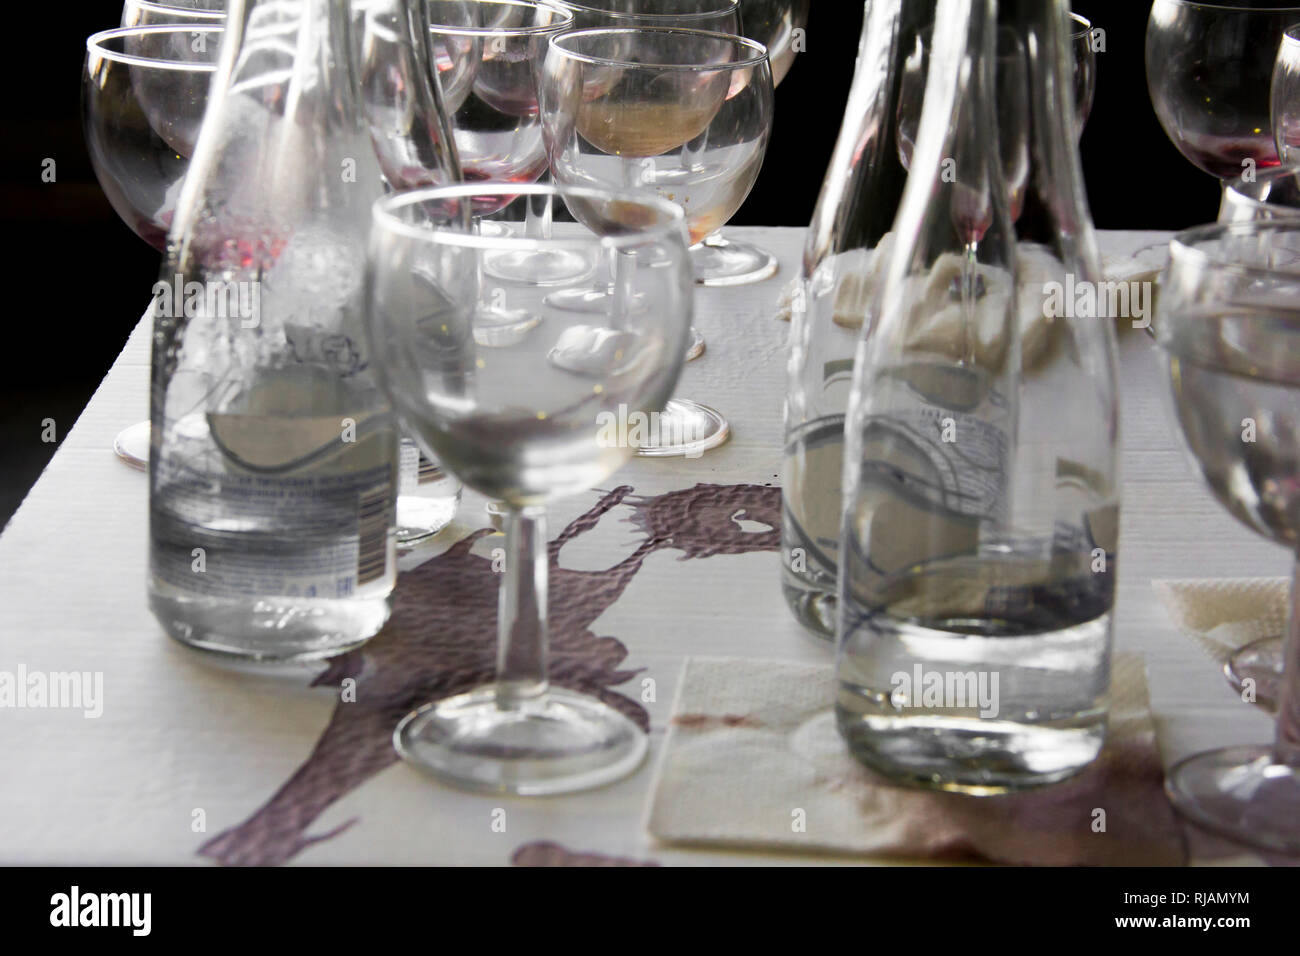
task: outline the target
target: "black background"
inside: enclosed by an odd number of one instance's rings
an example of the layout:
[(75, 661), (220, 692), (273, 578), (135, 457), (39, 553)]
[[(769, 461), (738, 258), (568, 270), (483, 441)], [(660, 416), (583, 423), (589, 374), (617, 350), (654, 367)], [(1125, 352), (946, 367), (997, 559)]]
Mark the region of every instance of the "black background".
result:
[[(0, 520), (6, 520), (56, 446), (41, 443), (41, 421), (53, 417), (61, 441), (145, 309), (159, 258), (119, 220), (97, 186), (82, 141), (79, 114), (80, 74), (87, 34), (118, 25), (121, 0), (65, 0), (59, 3), (6, 3), (4, 148), (0, 149), (0, 209), (4, 218), (4, 266), (10, 298), (3, 325), (5, 369), (0, 379)], [(1141, 0), (1075, 0), (1074, 9), (1105, 30), (1106, 51), (1098, 55), (1097, 95), (1080, 147), (1094, 219), (1098, 228), (1178, 228), (1214, 219), (1217, 210), (1218, 186), (1179, 155), (1158, 126), (1147, 96), (1143, 58), (1144, 29), (1150, 4)], [(813, 0), (806, 47), (777, 93), (774, 135), (762, 176), (734, 224), (806, 226), (837, 134), (852, 76), (861, 20), (861, 0)], [(42, 163), (49, 157), (57, 162), (57, 182), (41, 182)]]

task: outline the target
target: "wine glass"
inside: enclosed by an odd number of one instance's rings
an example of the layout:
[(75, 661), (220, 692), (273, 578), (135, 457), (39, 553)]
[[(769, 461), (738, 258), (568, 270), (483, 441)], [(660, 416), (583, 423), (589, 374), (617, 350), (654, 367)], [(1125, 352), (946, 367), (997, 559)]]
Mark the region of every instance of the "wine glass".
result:
[[(706, 31), (650, 27), (581, 29), (553, 38), (544, 65), (541, 106), (555, 181), (564, 185), (617, 187), (652, 192), (683, 207), (693, 245), (714, 232), (741, 206), (757, 177), (770, 136), (773, 104), (770, 66), (765, 48), (746, 38)], [(645, 456), (697, 455), (727, 440), (730, 428), (720, 412), (697, 403), (674, 399), (665, 412), (665, 427), (638, 451)], [(604, 292), (554, 295), (548, 301), (557, 306), (604, 309), (617, 290), (612, 283)], [(683, 156), (693, 144), (704, 145), (688, 159)]]
[[(427, 6), (433, 59), (443, 90), (464, 180), (525, 183), (536, 182), (549, 165), (538, 110), (538, 79), (549, 39), (573, 25), (573, 13), (537, 0), (482, 0), (468, 5), (460, 0), (429, 0)], [(498, 278), (527, 283), (542, 280), (553, 283), (590, 274), (593, 265), (568, 248), (551, 246), (539, 249), (499, 251), (510, 258), (485, 259), (479, 263)], [(508, 289), (491, 289), (478, 311), (475, 330), (481, 344), (512, 345), (538, 325), (542, 315), (534, 310), (507, 307)], [(506, 208), (517, 196), (494, 190), (473, 204), (472, 213), (480, 222)], [(545, 239), (549, 210), (525, 225), (529, 235)], [(480, 226), (481, 234), (506, 235), (508, 229), (492, 230)], [(464, 21), (467, 10), (472, 18), (467, 26)]]
[(1160, 124), (1177, 149), (1195, 165), (1224, 183), (1246, 171), (1278, 165), (1269, 114), (1269, 91), (1274, 55), (1286, 29), (1300, 19), (1300, 6), (1259, 8), (1184, 0), (1155, 0), (1148, 20), (1145, 49), (1148, 91)]
[[(1018, 220), (1023, 207), (1030, 171), (1029, 129), (1030, 121), (1028, 60), (1023, 42), (1013, 29), (1004, 26), (996, 32), (996, 98), (999, 153), (1008, 194), (1012, 222)], [(900, 93), (896, 110), (897, 150), (900, 164), (909, 171), (915, 141), (920, 122), (929, 62), (933, 25), (928, 25), (907, 40), (912, 46), (905, 58), (900, 80)], [(982, 197), (976, 203), (983, 211), (976, 219), (981, 220), (989, 215), (989, 202)], [(975, 242), (983, 230), (973, 223)]]
[(779, 86), (789, 71), (799, 50), (797, 42), (800, 32), (806, 27), (812, 0), (741, 0), (740, 7), (744, 35), (762, 44), (767, 48), (772, 66), (774, 86)]
[(1282, 163), (1294, 163), (1300, 160), (1300, 23), (1286, 28), (1278, 47), (1270, 86), (1270, 105), (1271, 127), (1276, 149)]
[[(1300, 220), (1300, 166), (1293, 162), (1251, 175), (1237, 177), (1226, 185), (1218, 219), (1220, 223), (1278, 220)], [(1224, 672), (1230, 684), (1239, 691), (1243, 691), (1247, 679), (1252, 680), (1254, 702), (1266, 710), (1275, 711), (1282, 677), (1282, 637), (1278, 635), (1251, 642), (1234, 652), (1225, 665)]]
[(1220, 503), (1246, 527), (1290, 549), (1296, 557), (1276, 739), (1273, 747), (1237, 746), (1194, 755), (1171, 768), (1165, 786), (1178, 811), (1205, 827), (1261, 849), (1300, 853), (1300, 616), (1300, 378), (1300, 221), (1247, 221), (1196, 228), (1174, 238), (1159, 301), (1158, 341), (1167, 355), (1166, 370), (1175, 414), (1193, 461)]
[[(792, 44), (795, 27), (801, 27), (806, 20), (807, 0), (776, 2), (772, 0), (584, 0), (580, 3), (567, 0), (554, 0), (576, 11), (575, 28), (622, 27), (668, 27), (714, 31), (735, 35), (742, 33), (760, 42), (774, 41), (783, 44), (783, 65), (787, 70), (793, 58)], [(699, 241), (692, 249), (697, 283), (708, 286), (728, 286), (762, 281), (775, 274), (779, 265), (774, 255), (751, 244), (726, 240), (719, 231)], [(705, 141), (690, 144), (681, 154), (683, 162), (689, 163), (708, 147)], [(694, 331), (690, 360), (703, 353), (704, 340)], [(791, 22), (801, 7), (804, 20)], [(779, 9), (794, 6), (794, 11)]]
[[(119, 28), (94, 34), (86, 40), (81, 102), (83, 130), (91, 163), (99, 183), (117, 214), (139, 237), (161, 252), (164, 247), (171, 218), (201, 123), (224, 29), (220, 26), (193, 24)], [(150, 439), (150, 423), (143, 421), (124, 430), (114, 439), (114, 451), (125, 463), (142, 470), (147, 468)]]
[(124, 0), (120, 27), (175, 25), (224, 26), (226, 0), (169, 0), (163, 3), (152, 0)]
[[(807, 23), (811, 0), (741, 0), (740, 9), (743, 35), (764, 45), (768, 50), (775, 87), (779, 85), (792, 66), (798, 50), (797, 39)], [(764, 281), (777, 273), (779, 264), (775, 256), (758, 245), (725, 238), (721, 229), (702, 240), (693, 253), (698, 284), (712, 287), (727, 287)]]
[[(368, 262), (368, 335), (378, 381), (423, 445), (471, 487), (506, 504), (507, 549), (498, 610), (498, 672), (495, 684), (430, 703), (404, 718), (393, 735), (401, 757), (443, 780), (474, 790), (531, 795), (562, 793), (602, 785), (635, 771), (647, 749), (646, 734), (619, 710), (587, 694), (547, 685), (547, 592), (549, 569), (545, 506), (556, 499), (590, 489), (607, 480), (634, 452), (607, 423), (645, 420), (664, 406), (681, 371), (692, 310), (692, 284), (683, 214), (675, 205), (645, 194), (545, 185), (481, 183), (423, 189), (390, 195), (376, 203)], [(482, 296), (480, 259), (501, 249), (526, 251), (552, 245), (595, 257), (616, 255), (624, 283), (602, 365), (578, 375), (549, 360), (553, 353), (590, 338), (594, 331), (579, 313), (557, 313), (537, 332), (510, 349), (484, 349), (474, 339), (473, 318)], [(465, 209), (518, 195), (559, 197), (579, 220), (552, 238), (478, 236), (465, 222)], [(548, 286), (520, 286), (517, 293), (541, 310)]]

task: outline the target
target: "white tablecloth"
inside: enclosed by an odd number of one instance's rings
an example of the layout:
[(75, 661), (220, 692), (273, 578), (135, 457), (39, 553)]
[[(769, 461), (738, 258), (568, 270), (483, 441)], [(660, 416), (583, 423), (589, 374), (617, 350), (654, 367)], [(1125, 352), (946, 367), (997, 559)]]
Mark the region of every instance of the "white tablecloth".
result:
[[(197, 847), (260, 808), (308, 756), (333, 710), (337, 691), (220, 672), (166, 638), (145, 606), (147, 478), (116, 460), (110, 448), (117, 430), (146, 416), (150, 336), (142, 323), (0, 540), (0, 670), (104, 672), (104, 713), (96, 720), (70, 710), (0, 709), (0, 863), (205, 863)], [(807, 862), (798, 859), (671, 849), (654, 845), (643, 830), (643, 810), (684, 656), (694, 653), (830, 663), (831, 648), (798, 628), (782, 600), (777, 556), (770, 552), (684, 561), (667, 549), (653, 554), (596, 628), (629, 647), (628, 665), (656, 681), (650, 758), (635, 776), (604, 790), (562, 798), (516, 799), (470, 795), (439, 786), (399, 762), (333, 803), (308, 829), (309, 836), (355, 824), (293, 856), (294, 863), (504, 864), (526, 845), (549, 840), (573, 851), (668, 863)], [(1237, 525), (1204, 491), (1185, 460), (1164, 407), (1151, 338), (1129, 331), (1122, 340), (1123, 500), (1116, 644), (1146, 656), (1160, 745), (1167, 763), (1205, 746), (1270, 740), (1271, 723), (1265, 714), (1243, 705), (1205, 658), (1173, 628), (1149, 587), (1152, 578), (1286, 574), (1288, 556)], [(736, 228), (728, 234), (760, 242), (780, 256), (780, 276), (761, 285), (699, 292), (697, 325), (708, 338), (708, 352), (685, 371), (678, 393), (714, 405), (729, 416), (735, 432), (730, 444), (695, 461), (635, 460), (612, 481), (652, 495), (697, 483), (779, 483), (786, 325), (772, 318), (779, 292), (799, 266), (803, 230)], [(632, 537), (626, 526), (609, 520), (563, 553), (564, 566), (603, 568), (627, 552)], [(1103, 250), (1110, 256), (1145, 245), (1155, 234), (1102, 233)], [(556, 510), (551, 535), (598, 499), (594, 491)], [(486, 526), (482, 499), (467, 493), (460, 520), (470, 527)]]

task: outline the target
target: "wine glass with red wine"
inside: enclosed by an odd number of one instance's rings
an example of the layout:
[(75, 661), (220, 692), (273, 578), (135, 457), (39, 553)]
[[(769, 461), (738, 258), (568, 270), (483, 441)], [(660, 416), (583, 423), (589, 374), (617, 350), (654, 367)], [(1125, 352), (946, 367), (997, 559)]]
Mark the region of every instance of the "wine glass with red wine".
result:
[(1160, 124), (1177, 149), (1194, 165), (1220, 180), (1221, 185), (1245, 172), (1276, 166), (1279, 162), (1270, 120), (1270, 86), (1276, 52), (1287, 28), (1300, 21), (1300, 6), (1266, 6), (1235, 0), (1202, 3), (1189, 0), (1155, 0), (1148, 21), (1145, 50), (1148, 91)]

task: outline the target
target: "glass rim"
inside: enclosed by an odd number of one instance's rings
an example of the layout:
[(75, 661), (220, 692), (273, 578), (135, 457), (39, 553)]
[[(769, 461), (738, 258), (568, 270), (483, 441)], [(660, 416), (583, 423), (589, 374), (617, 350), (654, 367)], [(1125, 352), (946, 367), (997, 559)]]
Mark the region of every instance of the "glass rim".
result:
[[(225, 10), (212, 10), (200, 8), (186, 7), (150, 0), (133, 0), (134, 6), (147, 11), (169, 14), (183, 14), (199, 19), (208, 19), (216, 21), (226, 21), (227, 15)], [(169, 24), (150, 24), (150, 26), (164, 26)]]
[(1296, 22), (1289, 26), (1283, 33), (1283, 43), (1300, 43), (1300, 22)]
[[(685, 212), (679, 205), (643, 191), (539, 183), (519, 184), (497, 180), (421, 187), (397, 191), (379, 198), (372, 206), (372, 225), (416, 240), (469, 248), (533, 252), (559, 247), (590, 247), (594, 245), (615, 249), (643, 244), (654, 237), (677, 236), (688, 246)], [(568, 196), (633, 203), (654, 208), (665, 215), (662, 221), (644, 229), (612, 235), (600, 236), (594, 234), (544, 239), (524, 236), (484, 236), (429, 224), (421, 226), (404, 220), (397, 215), (397, 210), (428, 201), (463, 198), (468, 199), (505, 193), (514, 197), (549, 196), (563, 200)]]
[(575, 19), (572, 11), (557, 3), (546, 0), (482, 0), (483, 3), (541, 9), (560, 15), (564, 18), (555, 23), (513, 27), (501, 27), (448, 25), (428, 23), (429, 32), (440, 35), (482, 37), (519, 36), (528, 36), (565, 30)]
[(224, 34), (226, 26), (206, 25), (160, 24), (148, 26), (120, 27), (95, 33), (86, 38), (87, 53), (117, 62), (157, 69), (169, 69), (194, 72), (214, 72), (218, 66), (215, 59), (211, 62), (190, 61), (144, 57), (113, 50), (104, 45), (105, 41), (135, 36), (143, 36), (155, 34), (178, 34), (209, 33)]
[[(770, 61), (767, 46), (748, 38), (723, 32), (667, 27), (600, 27), (568, 31), (551, 38), (549, 46), (560, 50), (565, 56), (577, 61), (595, 65), (615, 66), (661, 70), (702, 71), (721, 72), (756, 66)], [(679, 35), (716, 38), (730, 41), (740, 47), (749, 49), (753, 54), (745, 59), (715, 64), (693, 63), (647, 63), (581, 53), (569, 49), (562, 44), (566, 41), (598, 35), (632, 35), (636, 34)]]
[(640, 21), (671, 20), (676, 22), (714, 18), (720, 15), (738, 13), (740, 9), (740, 0), (722, 0), (726, 5), (713, 10), (697, 11), (689, 11), (678, 13), (635, 13), (616, 11), (590, 6), (570, 0), (550, 0), (554, 3), (569, 9), (608, 17), (612, 20), (635, 20)]
[(1091, 20), (1075, 12), (1071, 11), (1068, 18), (1074, 23), (1077, 28), (1071, 32), (1070, 39), (1077, 39), (1090, 33), (1092, 29), (1092, 25)]
[(1234, 261), (1213, 255), (1202, 246), (1205, 242), (1235, 235), (1245, 236), (1287, 231), (1300, 233), (1300, 219), (1272, 219), (1268, 220), (1250, 220), (1202, 225), (1178, 232), (1170, 241), (1170, 268), (1177, 258), (1245, 278), (1275, 278), (1279, 276), (1300, 276), (1300, 257), (1294, 269), (1268, 268)]

